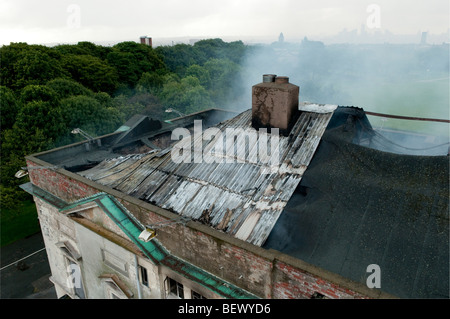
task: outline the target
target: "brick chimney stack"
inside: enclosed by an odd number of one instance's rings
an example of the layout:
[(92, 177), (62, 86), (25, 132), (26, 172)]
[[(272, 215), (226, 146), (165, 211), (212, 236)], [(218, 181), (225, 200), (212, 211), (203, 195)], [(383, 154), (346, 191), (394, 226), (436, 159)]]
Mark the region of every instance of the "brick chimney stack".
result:
[(298, 104), (299, 106), (299, 86), (289, 83), (289, 78), (284, 76), (279, 76), (267, 74), (263, 76), (263, 82), (252, 87), (252, 125), (255, 129), (264, 128), (279, 128), (281, 134), (288, 135), (291, 128), (299, 116)]
[(140, 39), (140, 43), (143, 44), (147, 45), (151, 47), (152, 47), (152, 38), (147, 36), (141, 36)]

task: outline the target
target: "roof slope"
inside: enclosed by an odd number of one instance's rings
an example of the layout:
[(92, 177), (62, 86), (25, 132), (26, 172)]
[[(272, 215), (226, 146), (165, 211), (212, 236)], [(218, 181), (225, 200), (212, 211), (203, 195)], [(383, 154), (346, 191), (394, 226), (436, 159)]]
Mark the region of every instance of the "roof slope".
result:
[(351, 142), (356, 132), (345, 125), (327, 130), (315, 155), (296, 190), (263, 247), (275, 249), (356, 281), (365, 284), (370, 273), (366, 272), (368, 264), (378, 264), (381, 270), (381, 290), (402, 298), (449, 298), (449, 156), (414, 156), (393, 154), (359, 146)]
[[(186, 139), (181, 141), (175, 147), (203, 144), (203, 150), (208, 149), (214, 161), (195, 163), (177, 163), (172, 160), (170, 149), (142, 154), (136, 154), (105, 160), (93, 168), (77, 173), (101, 184), (108, 186), (176, 213), (204, 223), (214, 228), (228, 233), (235, 237), (261, 246), (267, 238), (285, 206), (296, 188), (313, 156), (336, 106), (303, 105), (304, 109), (288, 136), (279, 136), (279, 165), (272, 167), (258, 151), (259, 143), (271, 144), (273, 137), (269, 134), (257, 131), (251, 125), (251, 109), (215, 126), (222, 132), (228, 132), (227, 129), (236, 129), (237, 138), (231, 140), (228, 149), (238, 150), (230, 156), (231, 153), (215, 152), (224, 141), (220, 139), (203, 140), (201, 135), (190, 140)], [(254, 144), (246, 143), (244, 137), (256, 133), (256, 140)]]

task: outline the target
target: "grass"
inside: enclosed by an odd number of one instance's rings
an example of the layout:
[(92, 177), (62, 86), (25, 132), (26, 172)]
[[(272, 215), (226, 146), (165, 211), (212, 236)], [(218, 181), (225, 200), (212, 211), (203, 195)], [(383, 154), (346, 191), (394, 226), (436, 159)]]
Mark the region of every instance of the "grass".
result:
[(2, 209), (0, 218), (1, 234), (1, 245), (2, 247), (18, 240), (34, 234), (40, 231), (39, 223), (35, 203), (32, 201), (24, 201), (19, 206), (14, 209)]

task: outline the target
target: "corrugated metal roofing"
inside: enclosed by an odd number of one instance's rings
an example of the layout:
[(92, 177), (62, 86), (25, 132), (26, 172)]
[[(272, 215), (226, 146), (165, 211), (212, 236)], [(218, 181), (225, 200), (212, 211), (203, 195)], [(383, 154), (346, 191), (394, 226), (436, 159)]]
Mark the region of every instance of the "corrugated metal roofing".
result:
[[(234, 156), (223, 157), (224, 152), (210, 153), (217, 162), (209, 163), (203, 161), (199, 163), (177, 163), (172, 160), (171, 152), (167, 150), (124, 156), (106, 160), (94, 167), (78, 174), (97, 182), (174, 212), (178, 214), (204, 223), (218, 230), (223, 231), (235, 237), (260, 246), (264, 243), (298, 184), (313, 156), (331, 117), (336, 107), (325, 106), (313, 108), (306, 106), (291, 131), (288, 136), (279, 135), (279, 165), (273, 171), (258, 152), (257, 143), (266, 141), (269, 146), (273, 137), (266, 133), (256, 131), (251, 125), (251, 109), (216, 126), (222, 133), (231, 128), (238, 129), (238, 135), (228, 146), (236, 150)], [(205, 140), (199, 135), (191, 140), (185, 139), (176, 144), (173, 148), (194, 145), (197, 141), (206, 149), (217, 150), (219, 145), (225, 145), (221, 140)], [(247, 134), (256, 134), (252, 145), (241, 138)], [(270, 170), (265, 174), (261, 174), (264, 168)]]

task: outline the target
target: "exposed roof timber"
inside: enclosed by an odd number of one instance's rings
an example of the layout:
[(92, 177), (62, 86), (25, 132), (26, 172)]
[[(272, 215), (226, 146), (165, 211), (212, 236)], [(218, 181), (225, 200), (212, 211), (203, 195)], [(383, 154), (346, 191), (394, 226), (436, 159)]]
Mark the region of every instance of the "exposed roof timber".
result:
[[(251, 125), (251, 111), (246, 111), (233, 118), (221, 123), (216, 126), (222, 133), (229, 129), (235, 129), (237, 136), (233, 143), (226, 145), (231, 149), (236, 149), (238, 154), (227, 152), (224, 158), (224, 152), (210, 154), (214, 163), (177, 163), (172, 160), (170, 149), (142, 154), (137, 154), (106, 160), (94, 167), (79, 174), (96, 182), (113, 188), (181, 215), (204, 223), (216, 229), (229, 233), (235, 237), (259, 246), (264, 243), (286, 204), (300, 181), (303, 174), (312, 158), (336, 106), (328, 105), (324, 106), (308, 104), (302, 106), (304, 109), (288, 136), (279, 135), (279, 165), (271, 166), (258, 150), (257, 143), (264, 141), (270, 146), (273, 138), (270, 134), (256, 131)], [(200, 136), (180, 141), (175, 147), (202, 145), (203, 149), (217, 149), (224, 145), (221, 139), (205, 140)], [(245, 134), (257, 134), (256, 143), (252, 144), (246, 143)], [(267, 172), (262, 175), (262, 168)]]

